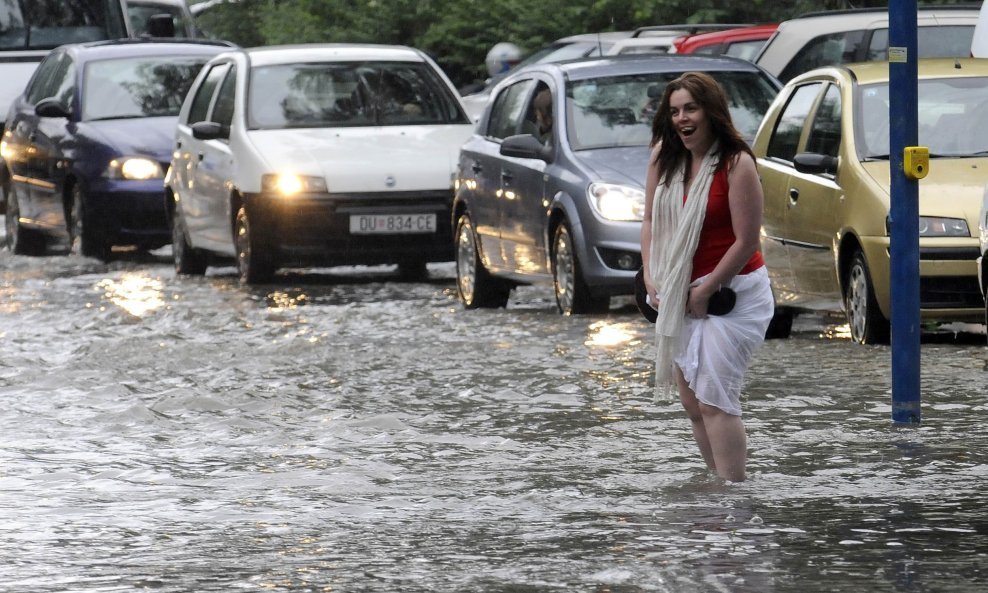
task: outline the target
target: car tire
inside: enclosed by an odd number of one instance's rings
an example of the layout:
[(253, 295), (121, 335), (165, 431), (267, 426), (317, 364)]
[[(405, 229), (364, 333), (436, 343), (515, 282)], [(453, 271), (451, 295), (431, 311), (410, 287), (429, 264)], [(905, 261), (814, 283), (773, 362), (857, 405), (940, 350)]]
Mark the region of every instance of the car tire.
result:
[(42, 255), (46, 248), (46, 243), (43, 235), (33, 230), (23, 227), (19, 222), (20, 215), (19, 202), (15, 188), (11, 184), (7, 189), (7, 206), (5, 217), (6, 245), (11, 252), (17, 255)]
[(456, 262), (457, 292), (459, 299), (467, 309), (486, 308), (506, 308), (511, 288), (504, 281), (492, 277), (481, 261), (475, 231), (469, 215), (463, 214), (458, 218), (456, 228)]
[(567, 223), (563, 222), (555, 229), (552, 246), (552, 267), (554, 291), (559, 312), (565, 315), (606, 312), (609, 307), (610, 297), (593, 297), (584, 280), (579, 260), (576, 254), (571, 231)]
[(258, 284), (270, 282), (277, 267), (258, 231), (253, 226), (246, 206), (241, 206), (238, 210), (235, 223), (234, 234), (237, 253), (237, 266), (239, 273), (240, 281), (245, 284)]
[(765, 339), (788, 339), (791, 335), (793, 323), (795, 315), (792, 309), (785, 307), (776, 307), (775, 311), (766, 331)]
[(188, 231), (180, 207), (176, 204), (171, 218), (172, 228), (172, 247), (175, 270), (177, 274), (201, 276), (205, 274), (207, 267), (207, 258), (204, 252), (191, 246), (188, 239)]
[(863, 344), (888, 344), (890, 335), (890, 329), (889, 322), (882, 314), (878, 306), (874, 293), (874, 289), (870, 274), (863, 252), (859, 249), (854, 252), (846, 277), (844, 294), (846, 315), (853, 341)]
[(87, 206), (87, 199), (85, 193), (78, 184), (74, 184), (71, 193), (71, 201), (67, 223), (70, 243), (70, 250), (72, 254), (98, 258), (102, 261), (107, 261), (110, 257), (111, 247), (103, 237)]

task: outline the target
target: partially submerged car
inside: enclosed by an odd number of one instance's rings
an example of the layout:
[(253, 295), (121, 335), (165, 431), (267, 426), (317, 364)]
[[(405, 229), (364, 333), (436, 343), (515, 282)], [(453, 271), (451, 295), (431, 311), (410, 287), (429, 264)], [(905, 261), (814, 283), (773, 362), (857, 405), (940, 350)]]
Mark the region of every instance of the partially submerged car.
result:
[(611, 296), (632, 294), (634, 273), (641, 267), (640, 230), (645, 201), (644, 189), (652, 121), (666, 84), (689, 70), (709, 72), (725, 89), (735, 124), (750, 140), (780, 87), (778, 81), (748, 61), (723, 57), (660, 55), (630, 55), (531, 65), (510, 75), (494, 90), (493, 99), (473, 134), (461, 150), (452, 219), (455, 230), (458, 296), (466, 308), (506, 306), (511, 289), (518, 284), (545, 283), (552, 286), (558, 309), (563, 315), (607, 310)]
[(377, 45), (316, 44), (252, 48), (224, 53), (207, 64), (189, 92), (179, 116), (171, 164), (165, 182), (165, 204), (171, 225), (175, 268), (181, 274), (204, 274), (209, 264), (235, 258), (241, 280), (246, 283), (268, 282), (280, 267), (395, 264), (406, 277), (424, 276), (427, 263), (453, 259), (451, 230), (447, 224), (457, 153), (473, 128), (451, 83), (427, 54), (409, 47)]

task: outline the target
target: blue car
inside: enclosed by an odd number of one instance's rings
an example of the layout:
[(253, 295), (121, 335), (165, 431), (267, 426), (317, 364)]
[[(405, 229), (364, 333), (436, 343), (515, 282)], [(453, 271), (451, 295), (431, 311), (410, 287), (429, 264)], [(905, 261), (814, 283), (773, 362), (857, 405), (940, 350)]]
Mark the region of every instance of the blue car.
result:
[(703, 71), (716, 78), (726, 92), (735, 126), (749, 139), (753, 138), (762, 118), (782, 85), (773, 77), (748, 61), (731, 58), (648, 54), (531, 65), (509, 76), (494, 89), (493, 97), (471, 137), (461, 148), (452, 217), (456, 250), (457, 292), (466, 308), (505, 307), (512, 288), (519, 284), (552, 283), (559, 311), (564, 314), (606, 312), (611, 296), (632, 294), (634, 276), (641, 264), (640, 230), (645, 201), (644, 189), (652, 121), (666, 84), (686, 71)]
[(164, 172), (170, 162), (177, 117), (186, 93), (204, 63), (213, 56), (232, 47), (227, 42), (155, 40), (147, 39), (111, 41), (66, 45), (53, 50), (40, 65), (24, 91), (9, 109), (0, 149), (8, 174), (0, 176), (7, 199), (6, 244), (15, 254), (44, 254), (51, 243), (85, 256), (109, 259), (112, 246), (130, 245), (149, 250), (170, 243), (171, 233), (162, 199)]

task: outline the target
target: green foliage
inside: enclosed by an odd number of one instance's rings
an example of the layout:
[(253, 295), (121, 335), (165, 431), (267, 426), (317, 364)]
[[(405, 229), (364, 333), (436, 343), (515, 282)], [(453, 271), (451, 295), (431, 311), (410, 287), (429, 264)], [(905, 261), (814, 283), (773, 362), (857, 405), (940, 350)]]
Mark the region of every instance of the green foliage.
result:
[[(200, 27), (215, 37), (226, 39), (243, 46), (323, 42), (361, 42), (408, 45), (422, 49), (434, 57), (456, 84), (461, 86), (487, 77), (484, 61), (489, 48), (500, 41), (511, 41), (527, 52), (533, 51), (561, 37), (581, 33), (626, 30), (648, 25), (691, 23), (757, 23), (778, 22), (806, 12), (835, 9), (888, 5), (886, 0), (751, 0), (742, 3), (732, 0), (406, 0), (231, 0), (202, 14), (198, 20)], [(952, 4), (957, 2), (942, 0), (923, 4)]]

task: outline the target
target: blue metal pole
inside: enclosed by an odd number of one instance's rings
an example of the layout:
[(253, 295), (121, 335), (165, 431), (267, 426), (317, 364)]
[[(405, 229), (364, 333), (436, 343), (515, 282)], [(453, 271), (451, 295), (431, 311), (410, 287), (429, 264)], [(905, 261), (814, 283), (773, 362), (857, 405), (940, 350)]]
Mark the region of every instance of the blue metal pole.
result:
[(906, 177), (903, 165), (905, 147), (917, 145), (917, 0), (892, 0), (889, 6), (890, 138), (891, 194), (890, 219), (890, 236), (892, 415), (893, 423), (920, 423), (920, 335), (918, 181)]

